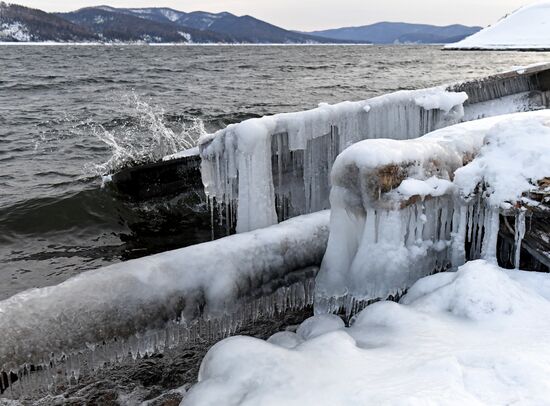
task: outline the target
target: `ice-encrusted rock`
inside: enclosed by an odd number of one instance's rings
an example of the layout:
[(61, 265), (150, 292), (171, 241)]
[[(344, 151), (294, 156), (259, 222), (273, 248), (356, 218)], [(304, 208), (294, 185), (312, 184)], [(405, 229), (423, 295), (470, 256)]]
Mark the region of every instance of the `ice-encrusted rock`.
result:
[[(317, 313), (332, 311), (342, 306), (353, 312), (354, 301), (366, 301), (398, 294), (428, 273), (462, 265), (466, 258), (483, 258), (496, 261), (496, 246), (499, 229), (499, 213), (501, 209), (517, 208), (530, 201), (522, 194), (538, 188), (538, 181), (550, 174), (550, 110), (499, 116), (444, 128), (414, 140), (367, 140), (353, 145), (340, 154), (333, 165), (331, 199), (331, 229), (327, 251), (316, 281)], [(525, 221), (520, 210), (516, 245), (520, 247)], [(466, 241), (470, 244), (470, 253), (465, 253)]]

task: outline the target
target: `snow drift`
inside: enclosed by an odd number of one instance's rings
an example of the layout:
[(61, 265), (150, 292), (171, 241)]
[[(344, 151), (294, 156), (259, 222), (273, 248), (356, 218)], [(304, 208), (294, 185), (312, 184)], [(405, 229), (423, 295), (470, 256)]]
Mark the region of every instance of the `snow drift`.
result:
[(550, 2), (546, 1), (541, 1), (531, 5), (523, 7), (508, 15), (493, 25), (486, 28), (457, 43), (445, 45), (445, 48), (452, 49), (510, 49), (533, 50), (550, 50), (550, 25), (547, 24), (550, 19)]
[(353, 319), (351, 327), (346, 328), (331, 316), (317, 316), (304, 322), (297, 332), (278, 333), (267, 342), (249, 337), (233, 337), (216, 344), (205, 357), (201, 366), (198, 383), (183, 401), (186, 406), (213, 405), (277, 405), (436, 404), (454, 405), (547, 404), (550, 393), (550, 352), (547, 344), (550, 337), (550, 274), (503, 270), (482, 260), (467, 263), (455, 273), (443, 273), (427, 277), (417, 282), (399, 304), (392, 302), (379, 302), (368, 307)]

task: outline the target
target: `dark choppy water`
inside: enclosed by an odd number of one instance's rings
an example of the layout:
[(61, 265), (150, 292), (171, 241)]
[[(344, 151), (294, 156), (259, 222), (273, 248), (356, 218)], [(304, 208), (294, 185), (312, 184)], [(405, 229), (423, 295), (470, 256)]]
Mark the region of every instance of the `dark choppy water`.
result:
[[(417, 88), (485, 75), (517, 66), (550, 59), (550, 55), (541, 53), (480, 53), (442, 52), (436, 47), (360, 47), (354, 46), (264, 47), (30, 46), (0, 46), (0, 300), (27, 288), (54, 284), (82, 271), (121, 260), (194, 243), (208, 238), (210, 230), (191, 213), (203, 210), (200, 199), (195, 199), (174, 219), (173, 203), (166, 211), (164, 203), (133, 204), (116, 199), (108, 190), (102, 189), (99, 173), (109, 165), (97, 167), (113, 158), (113, 150), (100, 139), (136, 146), (135, 156), (156, 156), (161, 153), (150, 138), (172, 137), (177, 140), (182, 134), (196, 135), (201, 119), (207, 130), (215, 130), (229, 123), (260, 115), (311, 108), (322, 102), (356, 100), (396, 90)], [(114, 157), (125, 155), (127, 149), (119, 148)]]

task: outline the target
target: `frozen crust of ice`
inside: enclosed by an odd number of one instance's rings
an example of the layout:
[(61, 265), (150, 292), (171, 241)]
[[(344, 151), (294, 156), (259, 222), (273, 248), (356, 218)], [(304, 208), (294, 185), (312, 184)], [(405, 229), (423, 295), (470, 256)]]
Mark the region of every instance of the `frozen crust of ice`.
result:
[(116, 338), (126, 338), (151, 329), (158, 329), (182, 316), (184, 320), (193, 320), (200, 305), (210, 314), (230, 311), (236, 300), (274, 280), (282, 278), (290, 272), (311, 266), (319, 265), (327, 243), (329, 212), (320, 212), (306, 216), (302, 216), (262, 230), (228, 237), (215, 241), (121, 263), (81, 274), (55, 286), (25, 291), (0, 302), (0, 369), (16, 367), (26, 362), (48, 361), (50, 353), (61, 354), (84, 349), (89, 345)]
[[(379, 302), (368, 307), (356, 316), (351, 327), (331, 330), (290, 348), (247, 337), (235, 337), (216, 344), (203, 360), (198, 384), (192, 388), (183, 402), (184, 406), (223, 405), (356, 405), (360, 404), (387, 405), (460, 405), (547, 404), (550, 393), (550, 351), (548, 347), (550, 336), (550, 321), (547, 316), (550, 311), (550, 275), (501, 269), (484, 261), (475, 261), (463, 266), (457, 273), (443, 273), (421, 279), (399, 303)], [(324, 325), (326, 321), (320, 318), (319, 324)]]

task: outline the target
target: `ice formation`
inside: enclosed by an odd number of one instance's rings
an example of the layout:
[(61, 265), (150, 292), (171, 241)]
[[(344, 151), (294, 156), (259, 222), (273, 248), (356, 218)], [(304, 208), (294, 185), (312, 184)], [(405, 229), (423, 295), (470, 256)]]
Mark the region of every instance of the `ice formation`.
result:
[(352, 145), (337, 157), (332, 170), (330, 241), (316, 283), (316, 313), (331, 312), (344, 306), (350, 315), (371, 300), (399, 294), (420, 278), (430, 273), (462, 265), (466, 258), (484, 258), (495, 262), (500, 210), (515, 210), (518, 217), (516, 228), (516, 264), (519, 264), (519, 253), (525, 229), (525, 214), (522, 205), (532, 203), (524, 194), (539, 187), (537, 181), (550, 175), (550, 111), (519, 113), (464, 123), (438, 130), (415, 140), (368, 140)]
[(326, 319), (307, 320), (302, 326), (324, 332), (305, 339), (295, 333), (285, 332), (285, 340), (271, 339), (267, 342), (249, 337), (233, 337), (216, 344), (205, 357), (201, 366), (198, 384), (191, 389), (182, 404), (193, 406), (220, 404), (228, 405), (303, 405), (412, 404), (462, 405), (547, 404), (550, 393), (550, 352), (547, 344), (550, 337), (550, 274), (501, 269), (485, 261), (479, 260), (464, 265), (456, 272), (446, 272), (424, 278), (417, 282), (399, 304), (392, 302), (375, 303), (356, 315), (350, 328), (334, 324), (328, 329)]
[(222, 336), (234, 331), (245, 316), (252, 320), (258, 312), (269, 313), (312, 303), (312, 279), (321, 261), (327, 243), (329, 212), (320, 212), (290, 220), (263, 230), (232, 236), (215, 241), (126, 262), (84, 273), (55, 286), (24, 291), (0, 303), (0, 371), (16, 370), (24, 364), (50, 365), (60, 361), (69, 374), (77, 374), (82, 359), (88, 359), (91, 365), (127, 356), (131, 352), (133, 356), (148, 354), (193, 336), (202, 332), (207, 336)]
[(202, 161), (201, 171), (207, 195), (225, 208), (228, 221), (236, 224), (237, 233), (271, 225), (282, 219), (328, 208), (329, 176), (333, 161), (344, 148), (358, 141), (368, 138), (386, 138), (405, 139), (414, 138), (441, 127), (458, 122), (464, 114), (462, 105), (467, 98), (467, 94), (448, 92), (442, 87), (415, 91), (403, 91), (358, 102), (346, 102), (334, 105), (321, 104), (318, 108), (305, 112), (282, 114), (250, 120), (230, 126), (213, 134), (201, 138), (199, 142)]
[(482, 79), (429, 89), (398, 92), (358, 102), (346, 102), (334, 105), (320, 104), (318, 108), (309, 111), (279, 115), (250, 120), (202, 137), (199, 142), (202, 161), (201, 171), (206, 193), (219, 207), (230, 227), (236, 226), (238, 232), (266, 226), (294, 216), (329, 208), (330, 172), (336, 156), (347, 147), (359, 141), (372, 138), (407, 139), (415, 138), (437, 129), (463, 121), (467, 121), (499, 115), (545, 108), (547, 101), (543, 77), (537, 76), (545, 72), (545, 66), (528, 66), (516, 71), (508, 72)]
[(550, 2), (546, 1), (539, 2), (522, 7), (494, 24), (476, 33), (457, 43), (446, 45), (445, 48), (456, 49), (522, 49), (545, 50), (550, 49), (550, 27), (547, 23), (550, 16)]

